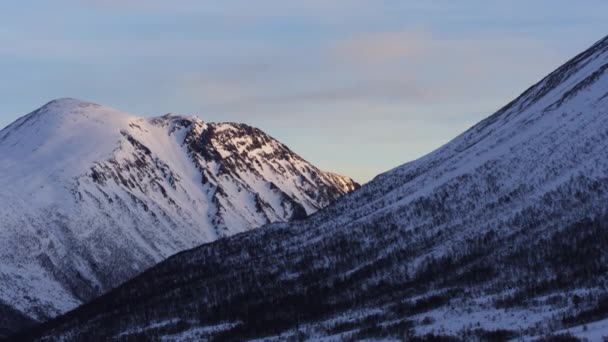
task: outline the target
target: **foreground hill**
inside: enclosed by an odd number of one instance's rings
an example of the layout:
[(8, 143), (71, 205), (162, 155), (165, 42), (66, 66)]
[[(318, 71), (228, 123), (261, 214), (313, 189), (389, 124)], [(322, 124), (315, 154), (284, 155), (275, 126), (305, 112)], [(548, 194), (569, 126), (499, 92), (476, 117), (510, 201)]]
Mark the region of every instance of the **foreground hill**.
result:
[(503, 340), (511, 338), (540, 336), (608, 317), (608, 74), (608, 38), (605, 38), (540, 81), (511, 103), (429, 155), (382, 174), (352, 194), (303, 221), (278, 224), (211, 243), (174, 256), (105, 295), (18, 338), (77, 340), (91, 338), (161, 340), (213, 339), (230, 341), (263, 338), (270, 340), (302, 339), (357, 340), (368, 338), (404, 338), (444, 336), (445, 340)]
[[(206, 123), (197, 118), (170, 115), (154, 118), (138, 117), (95, 104), (72, 99), (60, 99), (49, 103), (0, 131), (0, 302), (31, 318), (42, 320), (73, 308), (133, 276), (176, 252), (273, 222), (282, 222), (303, 218), (359, 186), (351, 179), (322, 171), (304, 160), (282, 144), (258, 129), (243, 124), (229, 123)], [(0, 326), (7, 317), (0, 317)]]

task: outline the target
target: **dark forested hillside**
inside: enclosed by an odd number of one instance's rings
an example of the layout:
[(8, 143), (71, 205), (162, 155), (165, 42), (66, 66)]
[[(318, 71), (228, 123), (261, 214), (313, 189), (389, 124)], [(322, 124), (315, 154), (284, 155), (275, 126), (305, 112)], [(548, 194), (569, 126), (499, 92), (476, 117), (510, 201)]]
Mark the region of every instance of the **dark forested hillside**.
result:
[(0, 317), (2, 317), (2, 320), (0, 320), (0, 341), (4, 337), (15, 333), (23, 329), (33, 326), (36, 322), (26, 316), (22, 313), (17, 311), (11, 307), (1, 302), (0, 303)]
[(566, 338), (568, 327), (577, 327), (576, 333), (584, 334), (583, 325), (608, 318), (608, 205), (608, 38), (605, 38), (536, 84), (504, 108), (429, 155), (383, 174), (358, 190), (303, 221), (270, 225), (263, 229), (220, 240), (174, 256), (109, 293), (69, 313), (14, 338), (52, 340), (59, 337), (69, 340), (104, 339), (130, 340), (191, 339), (229, 341), (263, 338), (280, 341), (326, 338), (330, 340), (356, 340), (387, 337), (410, 340), (504, 340), (521, 337)]

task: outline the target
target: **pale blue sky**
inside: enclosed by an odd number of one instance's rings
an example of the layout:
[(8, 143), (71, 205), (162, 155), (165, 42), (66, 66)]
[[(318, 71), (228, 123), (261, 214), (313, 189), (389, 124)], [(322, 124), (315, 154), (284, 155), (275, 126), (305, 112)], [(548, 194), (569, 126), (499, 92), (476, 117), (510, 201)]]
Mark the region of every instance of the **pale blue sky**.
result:
[(511, 100), (537, 80), (608, 33), (608, 1), (522, 0), (511, 1), (305, 0), (209, 1), (201, 0), (24, 0), (0, 2), (0, 128), (56, 97), (74, 97), (92, 101), (137, 114), (156, 115), (167, 113), (196, 114), (206, 121), (235, 121), (253, 124), (282, 141), (305, 158), (324, 169), (349, 175), (363, 183), (377, 174), (428, 153)]

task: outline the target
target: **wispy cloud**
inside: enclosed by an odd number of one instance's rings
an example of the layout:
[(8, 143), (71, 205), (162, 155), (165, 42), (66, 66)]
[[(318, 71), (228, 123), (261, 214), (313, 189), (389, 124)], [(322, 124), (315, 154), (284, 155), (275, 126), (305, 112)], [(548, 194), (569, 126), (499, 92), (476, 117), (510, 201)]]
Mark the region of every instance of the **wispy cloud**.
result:
[(348, 62), (378, 65), (379, 64), (401, 62), (407, 59), (419, 58), (425, 54), (428, 47), (428, 43), (433, 39), (429, 34), (422, 31), (387, 31), (389, 32), (370, 33), (366, 33), (350, 38), (338, 42), (335, 47), (335, 54), (338, 60)]
[[(253, 108), (283, 115), (277, 108), (296, 106), (332, 105), (337, 104), (392, 103), (407, 106), (436, 103), (448, 105), (454, 101), (465, 101), (489, 95), (494, 88), (485, 85), (498, 75), (510, 70), (512, 79), (529, 79), (530, 72), (540, 76), (556, 65), (561, 57), (540, 42), (523, 37), (509, 36), (501, 37), (481, 35), (462, 38), (445, 38), (420, 30), (366, 33), (331, 40), (311, 51), (307, 47), (293, 48), (288, 51), (277, 49), (266, 55), (233, 59), (222, 65), (212, 65), (191, 73), (183, 73), (174, 81), (179, 92), (198, 100), (206, 106), (220, 112), (225, 111), (233, 112)], [(522, 48), (526, 49), (526, 55), (521, 54)]]
[[(366, 179), (373, 175), (367, 165), (357, 164), (362, 152), (370, 154), (365, 158), (378, 172), (425, 153), (504, 104), (536, 80), (601, 36), (606, 27), (607, 1), (589, 0), (594, 6), (581, 6), (566, 0), (492, 2), (476, 0), (457, 3), (453, 1), (315, 0), (240, 0), (218, 1), (194, 0), (27, 0), (0, 2), (0, 60), (4, 76), (0, 86), (3, 106), (0, 127), (52, 97), (82, 97), (137, 113), (200, 112), (204, 119), (244, 121), (268, 130), (323, 167)], [(365, 136), (366, 146), (360, 147), (360, 136)]]

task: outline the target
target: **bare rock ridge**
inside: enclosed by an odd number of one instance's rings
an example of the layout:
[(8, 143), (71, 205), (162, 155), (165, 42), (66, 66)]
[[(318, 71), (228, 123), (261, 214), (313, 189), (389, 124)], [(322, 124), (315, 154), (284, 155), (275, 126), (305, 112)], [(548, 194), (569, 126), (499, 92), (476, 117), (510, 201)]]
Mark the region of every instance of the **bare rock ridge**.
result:
[(238, 123), (207, 123), (195, 116), (188, 117), (170, 114), (154, 118), (138, 117), (96, 104), (73, 99), (58, 99), (19, 119), (0, 131), (0, 237), (0, 301), (31, 318), (41, 320), (63, 313), (113, 287), (176, 252), (267, 224), (302, 219), (359, 186), (352, 179), (321, 171), (294, 153), (289, 148), (258, 129)]

